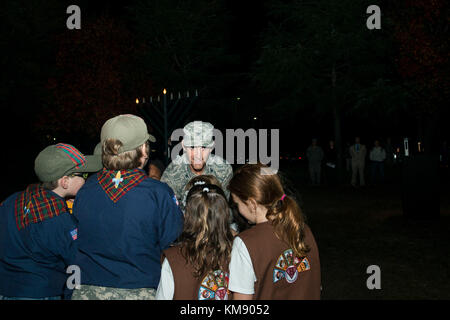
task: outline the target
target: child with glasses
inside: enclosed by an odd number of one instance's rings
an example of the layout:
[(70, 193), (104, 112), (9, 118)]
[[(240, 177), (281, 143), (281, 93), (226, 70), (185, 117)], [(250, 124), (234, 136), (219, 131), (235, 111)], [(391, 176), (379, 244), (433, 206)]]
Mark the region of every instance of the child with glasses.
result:
[[(73, 212), (73, 205), (75, 197), (74, 196), (66, 199), (66, 204), (70, 214), (74, 213)], [(69, 177), (80, 177), (84, 179), (86, 181), (89, 176), (89, 173), (72, 173), (74, 174), (70, 174)]]
[(84, 184), (84, 173), (98, 171), (101, 167), (101, 161), (100, 157), (84, 155), (71, 145), (61, 143), (49, 146), (39, 153), (35, 161), (35, 172), (41, 183), (29, 185), (25, 190), (12, 195), (0, 205), (0, 299), (22, 299), (53, 300), (60, 299), (71, 294), (66, 287), (67, 274), (66, 267), (74, 263), (77, 250), (76, 246), (78, 237), (77, 224), (70, 214), (65, 201), (66, 197), (74, 197)]

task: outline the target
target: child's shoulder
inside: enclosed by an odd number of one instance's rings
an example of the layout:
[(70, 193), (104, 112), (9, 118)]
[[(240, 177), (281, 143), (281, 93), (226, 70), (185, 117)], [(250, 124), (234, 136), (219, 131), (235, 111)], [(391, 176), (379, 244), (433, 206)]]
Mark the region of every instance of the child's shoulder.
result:
[(309, 225), (305, 223), (304, 226), (303, 230), (306, 237), (313, 237), (313, 234), (311, 229)]
[(139, 187), (144, 188), (150, 192), (155, 194), (158, 195), (168, 195), (173, 198), (174, 193), (172, 189), (167, 183), (153, 179), (149, 177), (145, 179), (144, 179), (139, 186)]
[(257, 224), (248, 229), (241, 232), (236, 236), (242, 239), (244, 242), (248, 240), (259, 236), (267, 232), (268, 229), (273, 229), (272, 225), (269, 222)]
[(6, 198), (4, 200), (0, 201), (0, 209), (8, 207), (10, 204), (14, 203), (17, 197), (21, 192), (22, 191), (19, 191), (15, 192)]
[(181, 254), (181, 245), (179, 244), (175, 244), (164, 250), (163, 249), (162, 256), (173, 262), (175, 260), (177, 260), (182, 257)]
[(163, 253), (168, 252), (170, 253), (179, 251), (181, 247), (180, 244), (174, 244), (170, 246), (166, 249), (162, 251), (165, 252)]

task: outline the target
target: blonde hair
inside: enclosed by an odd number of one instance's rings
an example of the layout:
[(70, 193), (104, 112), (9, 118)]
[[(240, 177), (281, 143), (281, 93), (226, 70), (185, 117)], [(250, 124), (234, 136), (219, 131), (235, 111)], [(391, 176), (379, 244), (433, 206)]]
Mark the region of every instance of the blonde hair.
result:
[(268, 167), (260, 163), (256, 164), (248, 164), (244, 165), (236, 171), (228, 186), (228, 190), (244, 202), (251, 198), (261, 205), (268, 209), (266, 217), (274, 227), (274, 231), (277, 238), (286, 243), (291, 247), (297, 257), (305, 257), (309, 249), (304, 240), (305, 234), (305, 218), (297, 202), (290, 196), (283, 196), (285, 193), (280, 178), (277, 174), (263, 174)]
[[(133, 150), (119, 153), (119, 148), (123, 145), (121, 141), (117, 139), (106, 139), (102, 144), (102, 159), (104, 166), (107, 170), (122, 170), (133, 169), (137, 168), (141, 165), (140, 161), (143, 155), (142, 145)], [(147, 142), (143, 144), (147, 155), (149, 154), (149, 143)]]

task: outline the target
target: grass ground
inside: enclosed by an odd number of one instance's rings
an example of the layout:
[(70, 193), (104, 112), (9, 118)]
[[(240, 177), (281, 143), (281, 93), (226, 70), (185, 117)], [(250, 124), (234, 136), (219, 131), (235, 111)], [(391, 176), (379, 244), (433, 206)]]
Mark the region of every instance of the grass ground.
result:
[[(329, 187), (313, 187), (305, 184), (305, 167), (291, 167), (285, 170), (291, 180), (295, 179), (297, 187), (302, 199), (304, 211), (318, 244), (321, 262), (322, 282), (322, 299), (450, 299), (450, 187), (441, 188), (440, 200), (441, 204), (440, 218), (430, 220), (405, 219), (402, 208), (400, 184), (394, 182), (387, 185), (357, 189), (349, 186)], [(370, 275), (365, 272), (370, 265), (378, 265), (381, 270), (381, 290), (369, 290), (365, 284)]]

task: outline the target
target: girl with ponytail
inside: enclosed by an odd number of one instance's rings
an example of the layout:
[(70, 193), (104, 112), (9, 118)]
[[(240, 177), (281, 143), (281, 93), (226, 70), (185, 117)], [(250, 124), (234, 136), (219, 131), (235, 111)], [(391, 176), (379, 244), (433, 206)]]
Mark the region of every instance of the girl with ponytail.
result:
[(231, 255), (230, 269), (229, 290), (233, 292), (234, 299), (263, 299), (267, 300), (278, 299), (320, 299), (320, 263), (317, 245), (311, 231), (306, 223), (302, 212), (295, 199), (285, 194), (280, 177), (264, 164), (247, 164), (238, 169), (231, 180), (228, 186), (232, 198), (241, 213), (249, 222), (256, 225), (241, 233), (235, 238)]

